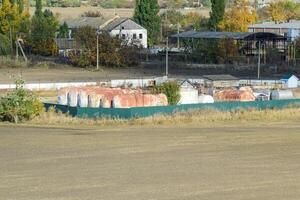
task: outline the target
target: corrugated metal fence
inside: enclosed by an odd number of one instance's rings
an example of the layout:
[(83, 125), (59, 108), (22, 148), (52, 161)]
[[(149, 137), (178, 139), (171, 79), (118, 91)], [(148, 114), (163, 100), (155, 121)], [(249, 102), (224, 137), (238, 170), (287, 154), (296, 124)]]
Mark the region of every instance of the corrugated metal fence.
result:
[(90, 108), (72, 107), (64, 105), (45, 103), (44, 105), (47, 111), (50, 107), (54, 107), (58, 111), (65, 113), (69, 113), (71, 116), (93, 118), (105, 117), (114, 118), (121, 118), (128, 119), (138, 117), (145, 117), (160, 114), (171, 114), (175, 112), (187, 111), (192, 110), (199, 110), (212, 109), (222, 111), (231, 111), (239, 109), (256, 109), (260, 110), (267, 109), (274, 109), (272, 108), (280, 109), (289, 106), (300, 106), (300, 99), (292, 99), (288, 100), (279, 100), (265, 101), (243, 102), (220, 102), (209, 104), (193, 104), (170, 106), (144, 107), (124, 108)]

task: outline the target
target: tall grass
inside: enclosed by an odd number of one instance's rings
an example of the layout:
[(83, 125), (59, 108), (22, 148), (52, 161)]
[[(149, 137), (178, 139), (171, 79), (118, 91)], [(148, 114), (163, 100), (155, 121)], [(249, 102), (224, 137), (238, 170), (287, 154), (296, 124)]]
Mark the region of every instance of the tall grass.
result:
[(18, 60), (20, 61), (18, 61), (14, 59), (9, 56), (0, 56), (0, 68), (24, 68), (28, 66), (28, 63), (24, 61)]
[(214, 110), (205, 110), (182, 112), (175, 113), (171, 115), (157, 115), (145, 118), (123, 119), (99, 118), (91, 119), (87, 119), (72, 117), (66, 114), (60, 113), (56, 113), (53, 108), (28, 123), (32, 124), (40, 125), (61, 126), (70, 126), (79, 127), (102, 126), (120, 126), (127, 125), (125, 126), (142, 125), (177, 125), (194, 124), (202, 126), (215, 125), (213, 124), (232, 122), (236, 123), (243, 122), (273, 122), (293, 120), (293, 121), (300, 120), (300, 108), (284, 108), (286, 109), (249, 110), (241, 110), (222, 112)]

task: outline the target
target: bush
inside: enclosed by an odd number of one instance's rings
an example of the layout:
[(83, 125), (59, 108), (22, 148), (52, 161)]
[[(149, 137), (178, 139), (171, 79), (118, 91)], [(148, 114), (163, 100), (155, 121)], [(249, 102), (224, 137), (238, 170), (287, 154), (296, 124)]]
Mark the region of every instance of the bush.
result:
[(23, 88), (24, 82), (21, 80), (17, 80), (16, 83), (16, 89), (5, 96), (0, 98), (0, 120), (3, 121), (8, 121), (17, 123), (21, 121), (29, 120), (42, 113), (43, 109), (43, 105), (33, 93)]
[(162, 93), (166, 95), (168, 100), (169, 105), (176, 105), (179, 101), (181, 96), (180, 95), (180, 87), (176, 81), (167, 81), (169, 82), (164, 82), (164, 83), (158, 86), (155, 86), (154, 91), (157, 93)]
[(0, 33), (0, 55), (7, 55), (11, 53), (11, 45), (10, 41), (8, 37)]

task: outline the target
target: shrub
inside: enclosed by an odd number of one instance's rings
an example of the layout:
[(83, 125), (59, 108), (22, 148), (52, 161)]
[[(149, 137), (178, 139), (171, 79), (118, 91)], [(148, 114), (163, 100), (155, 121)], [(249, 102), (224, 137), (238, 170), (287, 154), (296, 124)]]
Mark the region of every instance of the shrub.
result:
[(167, 81), (169, 82), (164, 82), (163, 84), (154, 87), (154, 91), (157, 93), (164, 93), (167, 97), (169, 105), (175, 105), (179, 102), (180, 98), (180, 87), (176, 81)]
[(0, 55), (7, 55), (11, 53), (11, 45), (10, 41), (8, 37), (0, 33)]
[(24, 81), (20, 80), (16, 80), (16, 89), (5, 96), (0, 98), (0, 120), (3, 121), (8, 121), (17, 123), (21, 121), (29, 120), (40, 114), (43, 110), (43, 105), (38, 99), (36, 95), (30, 91), (24, 89)]
[(84, 17), (91, 17), (95, 18), (99, 17), (103, 18), (103, 16), (101, 12), (99, 11), (88, 11), (84, 12), (81, 16)]

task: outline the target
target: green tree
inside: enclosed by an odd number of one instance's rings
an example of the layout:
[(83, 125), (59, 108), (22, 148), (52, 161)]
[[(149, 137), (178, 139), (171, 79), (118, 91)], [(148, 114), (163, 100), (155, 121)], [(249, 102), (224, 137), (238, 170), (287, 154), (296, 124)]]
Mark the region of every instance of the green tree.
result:
[(208, 23), (210, 30), (215, 31), (217, 30), (218, 26), (219, 23), (223, 20), (225, 11), (225, 0), (211, 0), (211, 9), (209, 23)]
[(167, 81), (169, 82), (165, 82), (162, 84), (154, 87), (154, 92), (157, 93), (162, 93), (166, 95), (168, 100), (168, 104), (171, 105), (176, 105), (179, 101), (181, 96), (180, 95), (180, 87), (176, 81)]
[(134, 20), (139, 24), (148, 30), (148, 44), (151, 46), (158, 43), (159, 42), (160, 28), (160, 27), (159, 6), (157, 0), (136, 0), (136, 4), (134, 14)]
[(61, 38), (68, 38), (69, 36), (69, 28), (66, 22), (64, 22), (61, 26), (60, 24), (58, 37)]
[(29, 120), (40, 114), (43, 110), (43, 105), (39, 100), (35, 94), (30, 91), (24, 89), (24, 81), (20, 80), (16, 80), (16, 86), (15, 90), (9, 93), (5, 96), (0, 98), (0, 120), (5, 121), (9, 121), (17, 123), (21, 121), (28, 120)]
[(11, 50), (11, 44), (9, 38), (7, 36), (0, 33), (0, 55), (6, 55), (10, 54)]
[(31, 32), (30, 39), (30, 44), (33, 53), (44, 55), (53, 55), (57, 54), (57, 47), (54, 41), (55, 35), (55, 34), (58, 29), (59, 24), (57, 19), (56, 18), (50, 10), (46, 10), (42, 12), (41, 0), (36, 0), (36, 10), (34, 15), (32, 18)]

